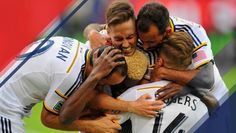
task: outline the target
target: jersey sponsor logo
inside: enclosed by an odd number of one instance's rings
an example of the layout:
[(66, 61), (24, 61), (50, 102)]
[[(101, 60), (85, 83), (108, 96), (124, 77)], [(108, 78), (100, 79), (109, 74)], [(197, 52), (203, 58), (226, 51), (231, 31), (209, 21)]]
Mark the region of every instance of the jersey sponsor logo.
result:
[(57, 112), (59, 112), (64, 102), (65, 101), (58, 101), (57, 104), (53, 107), (53, 111), (54, 110)]
[(177, 98), (175, 99), (170, 98), (163, 101), (165, 102), (163, 103), (170, 104), (170, 100), (171, 102), (172, 103), (179, 104), (190, 107), (192, 111), (194, 111), (198, 108), (197, 107), (196, 105), (198, 100), (192, 97), (185, 95), (187, 96)]
[(73, 40), (69, 38), (63, 38), (63, 41), (59, 51), (58, 52), (57, 56), (55, 57), (57, 58), (65, 62), (66, 62), (67, 57), (68, 59), (68, 55), (69, 55), (73, 45)]

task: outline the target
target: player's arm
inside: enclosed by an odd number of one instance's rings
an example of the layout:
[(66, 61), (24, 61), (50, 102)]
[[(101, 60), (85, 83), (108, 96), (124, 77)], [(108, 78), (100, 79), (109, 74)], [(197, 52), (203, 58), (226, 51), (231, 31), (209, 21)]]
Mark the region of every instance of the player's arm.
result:
[(105, 29), (105, 24), (101, 24), (95, 23), (94, 24), (90, 24), (87, 26), (86, 27), (83, 32), (84, 37), (88, 40), (89, 40), (89, 38), (93, 33), (94, 32), (98, 32), (104, 29)]
[(191, 91), (195, 91), (198, 88), (210, 89), (213, 87), (214, 81), (214, 67), (212, 61), (212, 53), (210, 49), (211, 48), (206, 45), (200, 45), (199, 49), (196, 49), (193, 54), (193, 58), (191, 66), (195, 68), (196, 69), (183, 71), (178, 71), (162, 67), (158, 68), (159, 67), (155, 68), (152, 76), (153, 79), (157, 78), (158, 79), (166, 79), (171, 80), (177, 82), (175, 83), (169, 84), (169, 85), (162, 88), (159, 91), (160, 96), (170, 95), (170, 91), (172, 96), (176, 94), (181, 92), (184, 88), (191, 88), (190, 92)]
[(104, 131), (102, 132), (116, 132), (121, 129), (120, 125), (117, 124), (112, 121), (117, 120), (119, 119), (116, 116), (102, 117), (98, 119), (92, 120), (87, 119), (80, 120), (78, 119), (72, 122), (71, 124), (67, 125), (61, 123), (59, 119), (59, 116), (47, 110), (43, 107), (41, 114), (41, 120), (43, 124), (47, 127), (56, 129), (60, 130), (73, 131), (81, 131), (93, 133)]
[(107, 110), (112, 110), (125, 112), (129, 112), (144, 116), (149, 117), (156, 117), (154, 116), (158, 113), (156, 111), (160, 110), (161, 109), (165, 106), (163, 102), (159, 100), (157, 101), (149, 101), (148, 99), (152, 98), (147, 94), (143, 95), (136, 100), (135, 99), (132, 101), (127, 101), (116, 99), (112, 97), (105, 93), (100, 93), (94, 97), (90, 103), (90, 106), (96, 108), (101, 108)]
[(205, 91), (207, 91), (212, 88), (212, 87), (214, 83), (214, 77), (213, 66), (211, 62), (210, 62), (201, 68), (193, 70), (183, 71), (179, 71), (166, 68), (160, 68), (161, 74), (160, 74), (158, 79), (167, 79), (175, 82), (169, 84), (163, 87), (157, 91), (158, 99), (165, 99), (173, 96), (177, 97), (188, 94), (189, 93), (193, 91), (198, 91), (198, 88), (202, 88), (207, 90)]
[(73, 94), (66, 100), (61, 109), (59, 119), (60, 117), (60, 121), (65, 124), (69, 124), (73, 121), (80, 117), (81, 115), (81, 113), (87, 104), (90, 99), (94, 96), (95, 96), (96, 91), (94, 91), (95, 86), (97, 85), (99, 80), (96, 78), (92, 76), (91, 76), (87, 78), (84, 83), (80, 86), (78, 90), (76, 90), (74, 94)]
[(166, 68), (164, 67), (160, 67), (155, 70), (155, 74), (152, 76), (152, 80), (154, 81), (157, 79), (167, 79), (173, 81), (174, 81), (179, 84), (185, 86), (183, 85), (188, 85), (194, 88), (200, 88), (211, 89), (214, 83), (214, 73), (213, 66), (212, 62), (208, 62), (208, 63), (201, 67), (193, 70), (180, 71)]
[[(91, 24), (89, 25), (85, 28), (84, 33), (85, 38), (89, 41), (90, 45), (91, 48), (94, 49), (104, 45), (111, 45), (111, 40), (107, 33), (105, 29), (105, 24)], [(99, 32), (102, 30), (103, 30), (103, 32)]]
[(124, 56), (120, 54), (120, 50), (113, 50), (108, 54), (107, 55), (108, 51), (112, 49), (112, 47), (107, 47), (99, 57), (97, 57), (98, 51), (95, 52), (93, 56), (94, 58), (93, 57), (94, 64), (91, 72), (86, 79), (82, 84), (65, 102), (62, 107), (60, 111), (60, 119), (62, 123), (69, 124), (73, 121), (81, 116), (80, 112), (81, 113), (87, 104), (96, 94), (95, 88), (101, 79), (108, 75), (112, 70), (113, 68), (117, 66), (126, 63), (123, 61), (118, 62), (116, 61), (119, 57), (120, 58)]
[(192, 27), (192, 25), (189, 25), (195, 33), (198, 33), (196, 35), (188, 34), (191, 35), (194, 40), (199, 40), (194, 43), (194, 48), (192, 56), (192, 62), (191, 67), (195, 69), (191, 70), (185, 71), (178, 71), (165, 68), (156, 69), (154, 73), (156, 73), (154, 75), (158, 77), (158, 73), (159, 75), (162, 78), (168, 79), (176, 82), (182, 85), (188, 85), (194, 88), (199, 88), (197, 87), (209, 89), (213, 86), (214, 82), (214, 72), (213, 65), (212, 60), (213, 62), (213, 56), (211, 48), (211, 43), (205, 31), (200, 25), (196, 25)]

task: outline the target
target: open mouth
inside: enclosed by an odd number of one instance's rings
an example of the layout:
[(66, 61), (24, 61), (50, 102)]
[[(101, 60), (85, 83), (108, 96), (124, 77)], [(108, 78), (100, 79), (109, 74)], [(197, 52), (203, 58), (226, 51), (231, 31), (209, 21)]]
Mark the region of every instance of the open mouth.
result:
[(135, 50), (136, 49), (131, 48), (133, 47), (130, 47), (126, 48), (122, 48), (122, 52), (123, 50), (124, 55), (128, 56), (133, 55), (133, 54)]

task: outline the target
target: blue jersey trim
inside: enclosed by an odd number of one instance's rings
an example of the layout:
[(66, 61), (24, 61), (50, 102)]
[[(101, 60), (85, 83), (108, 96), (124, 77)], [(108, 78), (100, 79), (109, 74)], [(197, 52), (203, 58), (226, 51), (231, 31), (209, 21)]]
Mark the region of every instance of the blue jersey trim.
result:
[(38, 56), (46, 52), (54, 43), (54, 41), (50, 40), (49, 40), (45, 43), (47, 43), (47, 45), (37, 50), (38, 51), (33, 54), (32, 52), (26, 53), (17, 57), (19, 61), (20, 60), (23, 60), (28, 56), (31, 54), (32, 54), (32, 57), (30, 58)]

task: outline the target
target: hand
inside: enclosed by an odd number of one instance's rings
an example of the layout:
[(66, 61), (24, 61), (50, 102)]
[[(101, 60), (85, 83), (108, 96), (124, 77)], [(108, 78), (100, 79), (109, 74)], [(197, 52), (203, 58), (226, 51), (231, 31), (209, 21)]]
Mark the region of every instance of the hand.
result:
[(124, 64), (125, 64), (125, 61), (115, 61), (118, 59), (122, 57), (124, 57), (124, 55), (122, 55), (120, 50), (116, 49), (112, 49), (114, 48), (110, 46), (106, 48), (105, 48), (101, 55), (98, 58), (98, 49), (93, 55), (93, 67), (92, 71), (90, 75), (96, 75), (98, 81), (99, 80), (100, 80), (109, 74), (112, 70), (114, 68), (119, 65)]
[(114, 115), (106, 115), (105, 117), (101, 117), (95, 120), (94, 120), (93, 124), (95, 124), (90, 126), (91, 127), (91, 131), (88, 133), (118, 133), (119, 130), (121, 130), (121, 127), (117, 122), (115, 122), (119, 120), (118, 116)]
[(90, 42), (91, 48), (93, 49), (97, 48), (101, 46), (108, 45), (112, 45), (110, 37), (106, 34), (103, 34), (103, 35), (98, 32), (99, 31), (93, 30), (89, 33), (88, 38)]
[(164, 75), (165, 71), (168, 69), (164, 67), (162, 67), (155, 65), (154, 69), (152, 70), (151, 77), (151, 81), (156, 82), (154, 81), (158, 81), (165, 78)]
[(160, 100), (152, 101), (148, 100), (152, 98), (149, 94), (144, 94), (135, 101), (130, 103), (129, 112), (130, 112), (143, 116), (147, 117), (151, 117), (151, 118), (156, 116), (158, 112), (156, 111), (158, 111), (164, 107), (165, 107), (165, 104)]
[(171, 97), (182, 91), (183, 87), (184, 88), (183, 86), (176, 83), (170, 83), (165, 86), (156, 91), (156, 95), (158, 96), (157, 99), (159, 100), (163, 100)]

